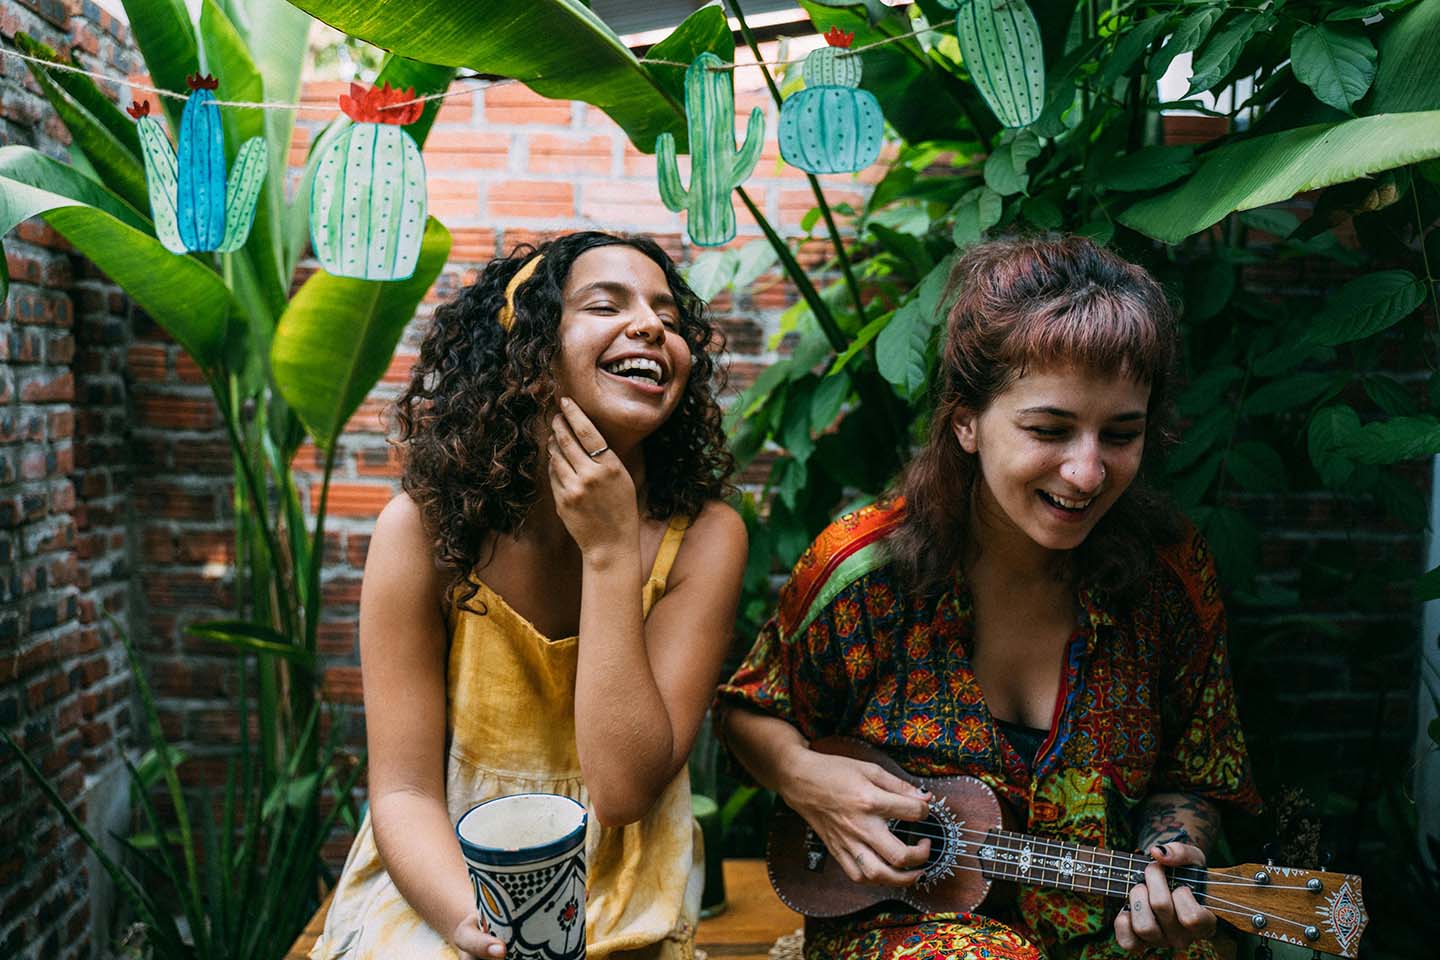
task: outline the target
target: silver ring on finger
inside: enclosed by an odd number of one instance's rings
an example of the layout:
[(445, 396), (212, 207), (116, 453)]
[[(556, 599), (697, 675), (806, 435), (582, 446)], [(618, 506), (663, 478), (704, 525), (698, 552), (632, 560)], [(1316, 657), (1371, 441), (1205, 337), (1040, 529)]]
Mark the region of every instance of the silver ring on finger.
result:
[(597, 458), (609, 450), (609, 446), (606, 445), (592, 452), (588, 452), (587, 455), (593, 460)]

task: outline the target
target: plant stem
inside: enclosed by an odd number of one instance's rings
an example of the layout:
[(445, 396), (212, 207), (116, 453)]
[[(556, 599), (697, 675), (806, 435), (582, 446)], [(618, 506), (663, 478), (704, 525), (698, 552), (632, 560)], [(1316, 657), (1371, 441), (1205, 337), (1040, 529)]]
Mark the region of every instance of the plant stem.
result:
[[(1425, 241), (1426, 226), (1424, 221), (1416, 187), (1413, 166), (1406, 169), (1410, 180), (1410, 190), (1416, 217), (1417, 240), (1425, 273), (1425, 283), (1431, 299), (1433, 312), (1437, 323), (1440, 323), (1440, 294), (1437, 294), (1437, 279), (1431, 267)], [(1428, 358), (1432, 371), (1436, 366), (1434, 358)]]
[[(843, 277), (854, 306), (859, 326), (863, 326), (866, 321), (864, 303), (843, 241), (818, 179), (814, 174), (806, 172), (806, 177), (828, 230)], [(748, 26), (738, 0), (729, 0), (747, 44), (753, 52), (777, 108), (783, 107), (782, 95), (765, 61), (758, 44)]]
[(742, 187), (737, 187), (736, 191), (777, 253), (786, 272), (794, 283), (833, 349), (839, 354), (849, 346), (846, 336), (838, 327), (827, 305), (797, 261), (787, 245), (770, 224)]
[(239, 472), (271, 560), (272, 578), (277, 594), (277, 615), (281, 621), (281, 628), (293, 634), (296, 625), (292, 622), (288, 592), (278, 571), (282, 555), (277, 537), (266, 518), (265, 506), (258, 480), (248, 459), (248, 448), (239, 432), (234, 410), (228, 401), (228, 391), (222, 391), (219, 384), (211, 379), (210, 384), (212, 391), (216, 397)]

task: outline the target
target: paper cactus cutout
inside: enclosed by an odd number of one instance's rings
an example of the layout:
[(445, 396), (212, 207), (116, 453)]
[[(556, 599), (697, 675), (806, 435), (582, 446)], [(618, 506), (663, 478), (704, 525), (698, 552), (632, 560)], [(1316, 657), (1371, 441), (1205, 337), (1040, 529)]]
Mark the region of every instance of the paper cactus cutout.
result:
[(884, 120), (878, 100), (869, 92), (857, 88), (862, 74), (861, 57), (844, 53), (855, 36), (832, 28), (825, 36), (828, 46), (813, 51), (806, 56), (802, 69), (807, 88), (786, 99), (781, 110), (779, 136), (781, 155), (787, 163), (813, 174), (856, 172), (872, 164), (878, 157), (883, 140)]
[(199, 251), (232, 252), (244, 245), (250, 231), (258, 198), (266, 178), (268, 158), (263, 137), (253, 137), (241, 146), (227, 180), (222, 122), (213, 92), (219, 83), (211, 76), (186, 78), (192, 90), (183, 111), (177, 150), (173, 148), (160, 122), (150, 115), (149, 101), (135, 102), (127, 111), (137, 122), (156, 237), (173, 253)]
[(660, 197), (668, 209), (675, 212), (688, 209), (687, 230), (693, 242), (704, 247), (725, 244), (736, 235), (736, 221), (730, 193), (744, 182), (757, 164), (764, 141), (764, 112), (758, 107), (751, 112), (743, 145), (736, 149), (734, 98), (729, 72), (717, 69), (723, 64), (718, 56), (708, 52), (700, 54), (687, 69), (685, 83), (691, 163), (690, 189), (683, 188), (677, 164), (674, 137), (669, 132), (658, 136), (656, 146)]
[(339, 106), (355, 123), (325, 147), (317, 163), (310, 199), (311, 240), (315, 254), (327, 271), (335, 275), (373, 280), (404, 280), (412, 275), (417, 265), (427, 216), (426, 176), (420, 151), (413, 138), (400, 127), (421, 117), (423, 103), (407, 103), (415, 99), (414, 89), (367, 88), (352, 83), (349, 95), (340, 95)]
[(1004, 126), (1012, 128), (1025, 126), (1038, 119), (1044, 107), (1044, 57), (1040, 33), (1036, 19), (1024, 0), (970, 0), (957, 10), (956, 29), (963, 60), (983, 98)]

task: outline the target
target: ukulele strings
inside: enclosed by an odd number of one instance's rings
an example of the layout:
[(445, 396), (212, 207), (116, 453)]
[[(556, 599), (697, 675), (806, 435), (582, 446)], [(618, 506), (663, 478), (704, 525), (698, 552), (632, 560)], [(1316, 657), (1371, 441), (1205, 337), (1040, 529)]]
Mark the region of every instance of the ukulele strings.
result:
[[(1057, 850), (1063, 851), (1068, 847), (1078, 850), (1089, 849), (1106, 855), (1112, 863), (1099, 865), (1123, 869), (1128, 866), (1138, 877), (1137, 882), (1143, 879), (1144, 867), (1155, 861), (1124, 852), (1095, 848), (1083, 848), (1063, 842), (1036, 837), (1026, 841), (1045, 852)], [(1207, 887), (1218, 886), (1255, 887), (1254, 883), (1246, 881), (1207, 878), (1208, 868), (1196, 864), (1169, 868), (1169, 878), (1204, 883)], [(898, 838), (923, 838), (942, 841), (947, 836), (943, 829), (939, 832), (922, 829), (905, 828), (898, 824), (890, 831)], [(956, 831), (984, 839), (990, 836), (991, 831), (957, 826)], [(1267, 888), (1278, 890), (1307, 890), (1303, 883), (1288, 884), (1272, 882)], [(1006, 845), (1019, 835), (1002, 834), (999, 839), (1003, 842), (994, 845), (1013, 853), (1013, 848)], [(916, 825), (922, 827), (931, 820)]]
[[(1308, 925), (1285, 915), (1272, 913), (1262, 908), (1255, 908), (1203, 891), (1191, 891), (1199, 898), (1205, 898), (1202, 905), (1216, 913), (1249, 919), (1257, 915), (1263, 916), (1269, 921), (1282, 922), (1298, 928)], [(1021, 878), (1016, 878), (997, 875), (993, 869), (988, 871), (982, 866), (957, 863), (950, 868), (956, 872), (979, 873), (990, 879), (1012, 880), (1024, 882)], [(1087, 893), (1100, 893), (1113, 898), (1128, 899), (1128, 892), (1082, 890), (1078, 886), (1073, 888), (1078, 892)], [(1039, 885), (1046, 885), (1042, 877)], [(1256, 931), (1261, 936), (1266, 935)]]

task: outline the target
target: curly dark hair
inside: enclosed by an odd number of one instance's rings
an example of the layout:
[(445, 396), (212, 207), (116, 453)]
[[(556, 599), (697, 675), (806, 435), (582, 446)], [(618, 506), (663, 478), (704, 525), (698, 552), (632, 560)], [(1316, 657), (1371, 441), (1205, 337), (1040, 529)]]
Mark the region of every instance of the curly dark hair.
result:
[(1028, 369), (1067, 364), (1102, 375), (1124, 375), (1150, 385), (1141, 471), (1074, 552), (1078, 583), (1125, 597), (1140, 586), (1152, 566), (1155, 546), (1175, 541), (1181, 529), (1178, 511), (1146, 482), (1158, 456), (1173, 439), (1170, 395), (1177, 337), (1173, 314), (1158, 283), (1144, 270), (1081, 236), (1047, 236), (1007, 238), (975, 246), (960, 259), (951, 275), (946, 302), (955, 297), (948, 321), (929, 440), (901, 477), (896, 492), (905, 497), (905, 520), (886, 541), (901, 577), (921, 594), (933, 595), (947, 588), (962, 562), (969, 534), (971, 499), (979, 473), (978, 457), (962, 450), (951, 426), (958, 409), (981, 410)]
[[(558, 357), (564, 286), (573, 263), (582, 253), (602, 246), (628, 245), (661, 267), (679, 312), (678, 332), (689, 347), (693, 361), (686, 387), (674, 413), (645, 443), (647, 511), (652, 518), (695, 517), (707, 501), (727, 495), (734, 464), (724, 436), (721, 411), (715, 399), (722, 376), (713, 356), (723, 345), (700, 300), (688, 286), (667, 254), (650, 238), (581, 231), (533, 246), (525, 244), (488, 263), (478, 279), (436, 310), (405, 391), (396, 402), (397, 441), (404, 448), (403, 488), (419, 507), (438, 560), (451, 572), (453, 589), (478, 565), (487, 534), (515, 532), (536, 502), (541, 471), (541, 447), (547, 434), (543, 420), (555, 394), (554, 365)], [(514, 324), (507, 334), (496, 321), (510, 280), (536, 253), (544, 256), (534, 273), (514, 293)]]

